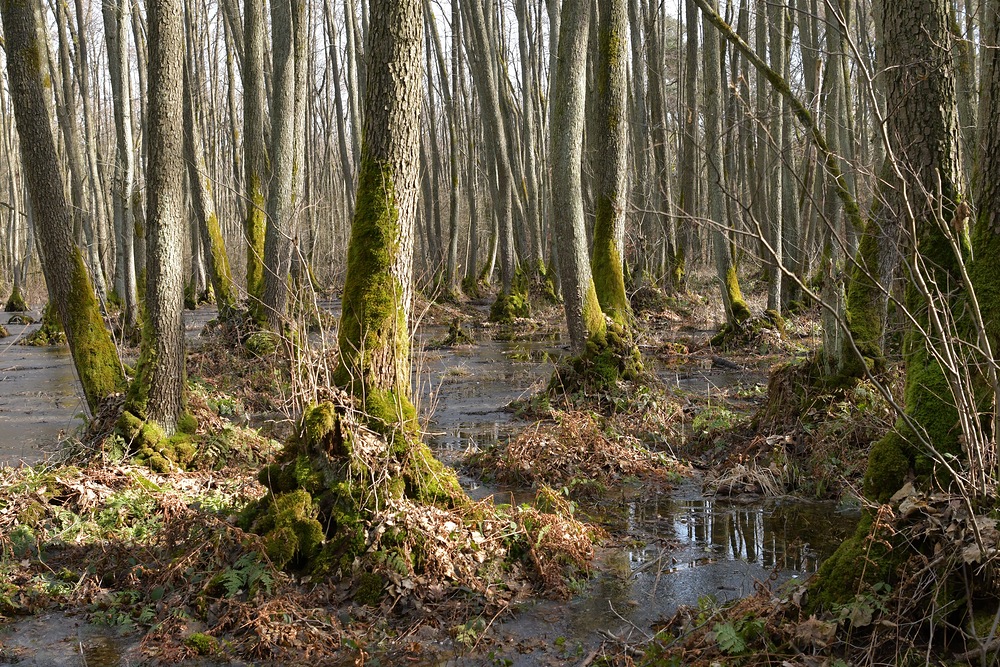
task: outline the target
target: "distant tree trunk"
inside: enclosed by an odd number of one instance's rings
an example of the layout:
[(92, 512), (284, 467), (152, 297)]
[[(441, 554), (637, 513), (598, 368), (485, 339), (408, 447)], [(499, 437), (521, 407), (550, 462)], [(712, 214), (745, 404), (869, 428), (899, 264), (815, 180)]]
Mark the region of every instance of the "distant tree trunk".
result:
[(336, 120), (341, 168), (344, 180), (348, 218), (353, 217), (355, 205), (355, 170), (352, 158), (358, 153), (349, 152), (347, 140), (348, 123), (349, 119), (345, 112), (341, 91), (339, 55), (336, 43), (336, 27), (333, 21), (330, 0), (324, 0), (324, 13), (326, 25), (325, 33), (329, 41), (328, 48), (333, 79), (329, 84), (333, 90), (337, 116)]
[(173, 433), (185, 405), (184, 331), (182, 319), (183, 269), (183, 163), (182, 159), (183, 129), (182, 116), (176, 111), (183, 108), (184, 26), (182, 0), (152, 0), (148, 3), (149, 93), (148, 112), (149, 154), (146, 173), (148, 278), (146, 301), (148, 326), (143, 333), (142, 351), (135, 381), (129, 395), (130, 410), (159, 424), (168, 435)]
[(409, 318), (412, 298), (412, 261), (417, 198), (423, 39), (420, 0), (372, 0), (372, 34), (369, 43), (370, 68), (366, 92), (364, 137), (359, 172), (357, 207), (352, 226), (339, 332), (340, 364), (335, 375), (338, 383), (347, 387), (359, 399), (377, 428), (411, 422), (415, 417), (411, 399)]
[(183, 146), (191, 198), (200, 233), (200, 242), (207, 260), (208, 273), (215, 296), (220, 317), (224, 319), (230, 316), (237, 301), (233, 286), (229, 262), (218, 218), (206, 161), (200, 125), (195, 115), (195, 106), (191, 67), (193, 58), (190, 48), (192, 40), (188, 39), (188, 59), (184, 71), (184, 104), (183, 108), (184, 136)]
[(470, 60), (486, 133), (486, 152), (490, 170), (495, 170), (495, 177), (490, 179), (495, 209), (498, 220), (501, 283), (499, 292), (491, 312), (491, 319), (502, 320), (525, 314), (523, 304), (516, 303), (522, 299), (512, 297), (516, 260), (513, 236), (511, 166), (506, 132), (501, 112), (499, 91), (494, 68), (493, 45), (489, 40), (483, 8), (478, 1), (462, 5), (468, 10), (466, 16), (474, 42), (469, 50)]
[[(768, 202), (767, 239), (770, 249), (769, 255), (770, 267), (767, 290), (767, 309), (780, 313), (782, 309), (783, 223), (783, 192), (785, 181), (783, 175), (783, 154), (779, 151), (782, 134), (783, 104), (780, 93), (773, 86), (770, 90), (769, 114), (770, 120), (766, 137), (768, 171), (771, 175), (777, 173), (778, 177), (773, 179)], [(786, 13), (783, 0), (768, 3), (768, 12), (769, 33), (768, 37), (769, 63), (772, 69), (783, 76), (786, 69), (786, 62), (784, 45), (785, 21)]]
[(593, 239), (592, 269), (597, 295), (604, 313), (623, 324), (631, 318), (631, 309), (625, 290), (623, 261), (625, 217), (627, 202), (628, 132), (627, 109), (627, 48), (623, 37), (628, 30), (626, 0), (598, 0), (598, 44), (596, 94), (595, 102), (597, 142), (595, 202), (596, 206)]
[[(720, 67), (720, 36), (714, 31), (706, 31), (704, 48), (705, 88), (705, 140), (709, 181), (708, 186), (709, 222), (712, 226), (712, 231), (716, 269), (729, 327), (734, 329), (750, 317), (750, 311), (742, 296), (735, 267), (732, 260), (728, 235), (730, 224), (727, 218), (724, 197), (726, 186), (723, 169), (721, 120), (722, 114), (721, 85), (722, 71)], [(708, 0), (713, 9), (717, 9), (717, 0)]]
[(645, 37), (647, 49), (647, 73), (651, 136), (654, 161), (653, 176), (656, 207), (665, 242), (667, 285), (673, 292), (682, 288), (686, 270), (686, 260), (683, 246), (676, 242), (676, 225), (671, 216), (669, 173), (666, 151), (668, 143), (664, 102), (664, 69), (662, 65), (659, 32), (659, 8), (655, 2), (648, 7)]
[(264, 73), (264, 5), (258, 0), (244, 0), (244, 42), (245, 54), (243, 74), (244, 150), (246, 213), (244, 232), (247, 241), (246, 282), (252, 310), (258, 307), (253, 302), (262, 298), (264, 282), (263, 265), (267, 215), (265, 207), (266, 187), (269, 179), (265, 135), (265, 114), (267, 107)]
[(125, 384), (123, 369), (113, 342), (102, 320), (88, 272), (79, 249), (73, 244), (71, 215), (66, 203), (51, 124), (52, 115), (48, 105), (49, 94), (44, 77), (44, 48), (37, 3), (20, 0), (3, 0), (1, 4), (8, 77), (20, 142), (24, 171), (33, 208), (43, 267), (50, 296), (65, 330), (77, 372), (90, 410), (95, 414), (101, 401), (113, 393), (122, 391)]
[(134, 249), (135, 222), (132, 213), (131, 203), (135, 187), (134, 142), (132, 130), (132, 118), (130, 72), (128, 45), (130, 14), (124, 3), (117, 0), (105, 0), (103, 7), (105, 38), (109, 59), (109, 74), (112, 90), (116, 143), (115, 171), (113, 192), (114, 228), (117, 241), (115, 280), (115, 288), (122, 300), (122, 307), (126, 331), (138, 332), (139, 315), (136, 267)]
[(265, 248), (265, 267), (263, 296), (264, 314), (268, 327), (277, 332), (285, 319), (288, 300), (288, 284), (291, 262), (291, 244), (294, 182), (296, 164), (301, 164), (301, 159), (294, 154), (296, 68), (301, 65), (295, 61), (293, 15), (298, 10), (295, 6), (304, 0), (271, 0), (272, 56), (273, 63), (271, 117), (271, 175), (267, 208), (267, 222)]
[(94, 96), (90, 88), (89, 44), (87, 38), (86, 15), (82, 0), (75, 0), (77, 25), (76, 44), (76, 79), (79, 83), (83, 109), (84, 133), (90, 188), (90, 222), (94, 239), (94, 255), (100, 268), (100, 275), (94, 274), (95, 282), (100, 296), (106, 293), (105, 278), (105, 260), (108, 255), (107, 248), (108, 243), (106, 230), (107, 210), (103, 181), (97, 155), (97, 131), (93, 103)]
[(699, 213), (697, 209), (697, 180), (700, 176), (697, 156), (700, 122), (698, 98), (698, 71), (701, 60), (698, 49), (700, 30), (697, 9), (693, 0), (684, 0), (686, 36), (684, 51), (685, 55), (683, 81), (683, 100), (681, 104), (680, 136), (680, 153), (677, 166), (680, 189), (677, 209), (679, 223), (684, 230), (685, 252), (693, 250), (692, 238), (697, 225)]

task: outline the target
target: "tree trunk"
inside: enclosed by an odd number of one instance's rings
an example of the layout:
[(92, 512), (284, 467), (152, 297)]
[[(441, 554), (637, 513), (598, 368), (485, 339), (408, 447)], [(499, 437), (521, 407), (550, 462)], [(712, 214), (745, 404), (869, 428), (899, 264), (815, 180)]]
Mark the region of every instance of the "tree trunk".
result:
[(71, 215), (66, 203), (51, 124), (52, 117), (45, 88), (41, 24), (36, 3), (19, 0), (4, 0), (0, 4), (4, 28), (7, 69), (28, 189), (31, 199), (44, 272), (50, 296), (65, 330), (76, 369), (90, 410), (95, 414), (102, 399), (125, 388), (124, 372), (114, 345), (102, 320), (89, 275), (80, 252), (73, 244)]
[(340, 362), (335, 379), (359, 398), (371, 420), (384, 426), (411, 421), (415, 416), (410, 398), (410, 353), (409, 320), (412, 297), (412, 261), (417, 198), (423, 41), (420, 0), (372, 0), (372, 10), (369, 75), (366, 89), (364, 134), (359, 172), (357, 206), (352, 226), (339, 332)]
[(268, 327), (273, 331), (279, 331), (286, 315), (288, 299), (288, 284), (291, 262), (293, 197), (296, 163), (302, 164), (294, 153), (296, 68), (305, 64), (295, 62), (293, 16), (302, 0), (271, 0), (272, 56), (271, 151), (271, 175), (267, 208), (267, 222), (264, 260), (265, 265), (263, 299), (264, 313)]
[(604, 332), (606, 326), (590, 270), (582, 199), (581, 172), (582, 143), (584, 131), (585, 100), (584, 93), (588, 26), (590, 19), (590, 0), (565, 0), (563, 4), (559, 44), (559, 72), (554, 84), (555, 112), (551, 124), (551, 139), (553, 182), (552, 190), (555, 231), (559, 238), (560, 274), (564, 304), (570, 336), (571, 351), (576, 355), (584, 354), (588, 339)]
[(265, 209), (266, 187), (269, 179), (264, 124), (264, 116), (267, 106), (264, 73), (264, 5), (258, 0), (244, 0), (244, 43), (245, 53), (243, 79), (244, 137), (243, 135), (246, 197), (246, 217), (244, 229), (247, 245), (246, 272), (246, 283), (252, 310), (257, 307), (252, 301), (262, 297), (264, 282), (263, 265), (267, 214)]
[[(721, 127), (722, 105), (721, 96), (720, 37), (715, 31), (706, 31), (704, 50), (705, 86), (705, 140), (709, 181), (708, 186), (709, 223), (712, 227), (713, 243), (716, 269), (729, 327), (734, 329), (750, 317), (750, 311), (742, 295), (730, 252), (730, 244), (727, 231), (731, 226), (727, 218), (724, 197), (726, 190), (722, 159), (722, 134)], [(714, 10), (717, 6), (717, 0), (709, 0)], [(698, 18), (696, 14), (688, 19)]]
[(200, 240), (207, 262), (208, 273), (214, 293), (220, 317), (224, 319), (230, 316), (237, 300), (233, 287), (229, 262), (217, 214), (209, 175), (205, 159), (205, 153), (200, 126), (194, 112), (195, 104), (192, 80), (191, 63), (193, 56), (189, 49), (187, 63), (184, 70), (184, 105), (183, 109), (184, 137), (183, 146), (192, 203), (200, 232)]
[(109, 77), (111, 81), (116, 143), (115, 171), (113, 192), (114, 228), (117, 241), (115, 280), (115, 288), (122, 300), (125, 329), (137, 333), (139, 320), (137, 281), (134, 247), (135, 226), (131, 205), (135, 187), (134, 142), (132, 130), (132, 118), (130, 72), (127, 43), (130, 30), (130, 14), (124, 3), (118, 0), (105, 0), (103, 7), (105, 35), (109, 58)]
[(182, 0), (152, 0), (148, 5), (149, 91), (148, 114), (149, 157), (146, 171), (148, 280), (146, 295), (148, 326), (143, 333), (142, 353), (129, 399), (130, 411), (158, 423), (168, 435), (173, 433), (184, 407), (185, 388), (184, 333), (182, 318), (183, 273), (183, 167), (182, 156), (183, 130), (182, 115), (176, 111), (183, 108), (184, 27)]
[(627, 202), (628, 132), (627, 111), (627, 48), (623, 38), (628, 29), (626, 0), (598, 0), (598, 51), (596, 97), (595, 101), (597, 141), (595, 214), (592, 262), (593, 278), (603, 312), (623, 324), (630, 320), (631, 310), (625, 290), (623, 262), (625, 217)]

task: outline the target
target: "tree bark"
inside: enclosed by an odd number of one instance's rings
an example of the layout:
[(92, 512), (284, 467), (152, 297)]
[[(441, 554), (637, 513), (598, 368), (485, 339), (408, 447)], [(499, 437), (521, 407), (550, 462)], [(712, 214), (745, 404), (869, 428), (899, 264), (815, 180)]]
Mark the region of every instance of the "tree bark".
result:
[(371, 419), (388, 424), (410, 421), (415, 417), (410, 399), (410, 360), (409, 319), (412, 297), (412, 261), (417, 198), (423, 39), (420, 0), (372, 0), (370, 59), (365, 104), (365, 122), (359, 173), (357, 207), (353, 220), (339, 332), (340, 362), (335, 379), (360, 399)]
[(149, 157), (146, 170), (148, 279), (146, 302), (148, 324), (143, 333), (142, 351), (136, 379), (130, 392), (129, 406), (132, 411), (159, 424), (168, 435), (173, 433), (185, 405), (184, 331), (182, 317), (183, 274), (183, 215), (184, 201), (182, 189), (183, 101), (184, 34), (183, 25), (183, 6), (181, 0), (151, 0), (148, 4), (149, 91), (148, 114)]
[(595, 109), (597, 116), (594, 126), (597, 133), (596, 182), (592, 264), (593, 278), (603, 312), (624, 325), (631, 317), (631, 309), (625, 290), (623, 261), (625, 217), (627, 202), (628, 130), (627, 113), (627, 48), (625, 42), (628, 27), (626, 0), (598, 0), (598, 47)]
[(584, 354), (589, 337), (603, 332), (606, 326), (589, 266), (581, 187), (581, 160), (585, 118), (585, 79), (587, 36), (590, 18), (590, 0), (565, 0), (563, 4), (558, 54), (560, 66), (553, 93), (555, 100), (551, 129), (553, 184), (552, 194), (555, 230), (559, 238), (560, 277), (572, 352), (577, 355)]

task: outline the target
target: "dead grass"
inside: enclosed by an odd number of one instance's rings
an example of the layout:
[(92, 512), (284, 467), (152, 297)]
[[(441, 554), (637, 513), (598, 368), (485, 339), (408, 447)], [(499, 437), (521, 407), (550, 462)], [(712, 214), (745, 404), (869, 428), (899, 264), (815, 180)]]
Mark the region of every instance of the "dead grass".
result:
[(526, 429), (516, 439), (474, 455), (470, 459), (471, 467), (501, 483), (525, 486), (565, 487), (576, 495), (609, 489), (632, 478), (667, 486), (689, 471), (685, 464), (664, 453), (651, 451), (635, 436), (609, 432), (607, 424), (591, 413), (580, 411), (556, 412), (554, 420), (538, 423)]

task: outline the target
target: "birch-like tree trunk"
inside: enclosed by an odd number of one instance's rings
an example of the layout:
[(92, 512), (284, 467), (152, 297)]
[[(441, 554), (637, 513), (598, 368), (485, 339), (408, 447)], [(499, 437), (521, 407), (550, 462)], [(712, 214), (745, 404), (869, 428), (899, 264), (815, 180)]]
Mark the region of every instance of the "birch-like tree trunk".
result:
[(103, 5), (105, 36), (109, 60), (109, 77), (111, 83), (116, 145), (114, 178), (112, 192), (116, 249), (115, 290), (121, 298), (126, 331), (138, 332), (139, 308), (134, 243), (135, 224), (131, 205), (135, 187), (134, 140), (132, 130), (132, 117), (130, 71), (128, 52), (131, 16), (123, 0), (104, 0)]

